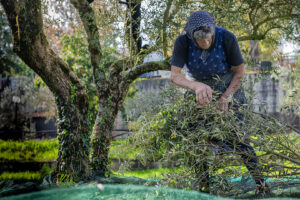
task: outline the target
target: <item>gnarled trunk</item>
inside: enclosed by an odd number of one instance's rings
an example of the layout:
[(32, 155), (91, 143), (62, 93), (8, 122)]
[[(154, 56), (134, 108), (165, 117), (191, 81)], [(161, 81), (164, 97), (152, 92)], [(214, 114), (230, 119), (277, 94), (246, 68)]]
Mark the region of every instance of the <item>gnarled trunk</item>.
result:
[(83, 109), (74, 102), (67, 102), (57, 98), (56, 101), (57, 102), (58, 114), (57, 124), (58, 128), (59, 152), (57, 160), (57, 164), (55, 170), (55, 175), (58, 180), (69, 181), (78, 181), (83, 180), (88, 178), (90, 174), (89, 165), (89, 149), (90, 143), (88, 114), (86, 108), (87, 107), (86, 103), (82, 104)]
[(91, 164), (93, 171), (103, 176), (107, 170), (108, 162), (108, 154), (110, 143), (112, 139), (112, 132), (115, 120), (119, 109), (122, 105), (123, 101), (126, 96), (129, 87), (129, 83), (121, 87), (122, 77), (120, 72), (122, 68), (116, 63), (114, 63), (108, 79), (108, 83), (107, 90), (98, 90), (99, 98), (99, 108), (93, 131), (93, 134), (91, 142), (93, 147), (92, 152), (92, 157)]
[(260, 60), (259, 45), (259, 41), (257, 40), (250, 40), (250, 57), (254, 64), (255, 62), (256, 66), (258, 64)]
[(118, 108), (114, 107), (114, 108), (109, 106), (105, 107), (99, 106), (100, 107), (98, 113), (96, 121), (94, 127), (92, 139), (91, 141), (92, 145), (92, 155), (91, 166), (93, 171), (99, 175), (103, 176), (107, 170), (108, 164), (109, 163), (108, 156), (109, 149), (112, 138), (112, 132), (115, 119), (117, 114)]
[(61, 175), (68, 180), (73, 180), (75, 181), (84, 179), (89, 176), (88, 157), (89, 153), (88, 116), (88, 99), (87, 92), (85, 87), (71, 69), (67, 66), (65, 62), (56, 55), (50, 48), (43, 30), (43, 22), (41, 10), (41, 0), (21, 0), (17, 1), (11, 0), (0, 0), (3, 6), (8, 19), (12, 35), (15, 52), (26, 64), (40, 76), (55, 96), (58, 108), (58, 118), (57, 122), (59, 130), (59, 154), (55, 173), (57, 177)]

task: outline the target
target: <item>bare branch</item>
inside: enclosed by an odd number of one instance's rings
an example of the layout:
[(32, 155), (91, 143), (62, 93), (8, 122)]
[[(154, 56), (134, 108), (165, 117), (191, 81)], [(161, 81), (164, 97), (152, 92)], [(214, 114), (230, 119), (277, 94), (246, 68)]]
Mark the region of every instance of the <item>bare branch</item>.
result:
[[(300, 130), (299, 130), (292, 126), (288, 124), (281, 122), (283, 125), (289, 128), (294, 131), (299, 135), (300, 135)], [(251, 111), (255, 114), (256, 114), (260, 115), (265, 118), (273, 119), (277, 120), (277, 119), (271, 116), (266, 114), (260, 113), (253, 111)]]
[(171, 6), (172, 6), (173, 0), (168, 0), (167, 2), (167, 6), (164, 12), (163, 21), (162, 37), (163, 49), (163, 55), (166, 56), (167, 56), (167, 29), (166, 31), (167, 27), (167, 23), (169, 19), (170, 13), (169, 14), (170, 10)]
[(300, 16), (299, 14), (290, 14), (288, 15), (280, 15), (272, 17), (268, 17), (258, 23), (254, 26), (253, 32), (256, 32), (260, 26), (268, 22), (278, 19), (284, 19), (295, 18)]
[[(90, 53), (91, 59), (91, 63), (93, 67), (93, 71), (94, 81), (97, 83), (105, 83), (101, 85), (106, 85), (105, 70), (99, 67), (100, 60), (102, 59), (101, 48), (99, 40), (99, 34), (96, 21), (96, 17), (94, 11), (87, 1), (73, 0), (71, 0), (71, 2), (77, 10), (78, 11), (88, 37), (87, 39), (88, 43), (88, 48)], [(98, 84), (96, 84), (97, 86), (98, 91), (101, 91), (105, 89)]]
[(242, 41), (255, 40), (262, 40), (266, 38), (264, 37), (266, 36), (262, 35), (251, 34), (247, 36), (242, 36), (237, 38), (238, 41)]
[(155, 71), (160, 70), (170, 70), (171, 66), (168, 61), (162, 61), (158, 62), (151, 62), (140, 65), (137, 66), (129, 70), (126, 74), (123, 79), (124, 80), (123, 82), (128, 84), (132, 82), (141, 75), (147, 72)]

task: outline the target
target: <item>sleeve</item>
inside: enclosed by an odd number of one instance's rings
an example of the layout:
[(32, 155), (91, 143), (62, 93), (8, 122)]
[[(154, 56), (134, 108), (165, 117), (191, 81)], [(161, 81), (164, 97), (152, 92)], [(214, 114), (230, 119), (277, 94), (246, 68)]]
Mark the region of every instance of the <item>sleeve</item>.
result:
[(237, 39), (234, 34), (228, 31), (227, 31), (225, 32), (224, 33), (223, 39), (226, 55), (228, 64), (229, 64), (232, 66), (237, 66), (244, 63), (244, 60), (241, 53), (238, 43)]
[(183, 68), (183, 67), (187, 62), (188, 49), (188, 45), (187, 36), (185, 35), (180, 35), (176, 40), (174, 46), (171, 62), (171, 65), (178, 67)]

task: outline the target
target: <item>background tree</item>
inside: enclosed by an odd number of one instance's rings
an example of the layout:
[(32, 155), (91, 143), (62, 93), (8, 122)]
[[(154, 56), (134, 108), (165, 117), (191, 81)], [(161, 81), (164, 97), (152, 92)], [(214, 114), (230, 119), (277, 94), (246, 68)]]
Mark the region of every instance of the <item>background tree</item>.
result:
[(215, 17), (218, 24), (234, 32), (238, 37), (238, 41), (250, 41), (250, 51), (249, 51), (251, 58), (257, 61), (260, 61), (258, 42), (268, 38), (274, 38), (279, 42), (281, 36), (291, 39), (295, 39), (295, 33), (299, 33), (299, 23), (300, 15), (299, 11), (300, 3), (296, 0), (289, 0), (285, 1), (277, 0), (266, 0), (262, 1), (258, 0), (243, 0), (233, 1), (229, 0), (221, 1), (217, 0), (209, 1), (202, 1), (203, 9), (212, 13)]
[(57, 122), (59, 135), (59, 152), (56, 170), (56, 174), (66, 174), (70, 179), (84, 178), (89, 175), (88, 159), (89, 151), (88, 123), (87, 108), (88, 108), (87, 93), (85, 87), (71, 69), (50, 48), (43, 30), (43, 21), (41, 5), (41, 1), (1, 1), (7, 17), (11, 31), (14, 47), (14, 52), (32, 69), (40, 76), (55, 96), (58, 110), (58, 118)]
[[(6, 1), (2, 0), (1, 3), (5, 11), (11, 31), (14, 47), (14, 52), (32, 69), (39, 75), (55, 96), (58, 110), (58, 120), (57, 120), (59, 139), (59, 153), (57, 162), (56, 175), (64, 174), (64, 177), (75, 180), (87, 178), (90, 175), (88, 162), (89, 150), (89, 136), (88, 132), (89, 128), (88, 113), (88, 97), (86, 88), (70, 67), (51, 49), (43, 30), (43, 19), (41, 5), (41, 1), (23, 0), (17, 2), (13, 1)], [(169, 64), (165, 62), (159, 63), (150, 63), (143, 65), (132, 67), (125, 62), (116, 62), (104, 65), (100, 62), (103, 56), (100, 45), (95, 13), (89, 4), (85, 1), (72, 0), (71, 2), (78, 12), (86, 32), (93, 74), (97, 90), (99, 108), (96, 121), (93, 132), (92, 140), (93, 152), (91, 165), (95, 171), (99, 171), (103, 173), (106, 169), (108, 158), (108, 149), (111, 138), (111, 134), (115, 117), (125, 97), (131, 82), (145, 72), (169, 68)]]

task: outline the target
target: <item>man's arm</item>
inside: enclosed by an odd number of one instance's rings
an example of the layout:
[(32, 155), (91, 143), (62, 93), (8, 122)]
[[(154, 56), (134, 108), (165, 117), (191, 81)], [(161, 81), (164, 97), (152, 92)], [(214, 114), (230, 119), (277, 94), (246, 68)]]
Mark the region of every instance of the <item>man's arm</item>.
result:
[(240, 88), (242, 79), (246, 78), (245, 77), (245, 73), (244, 64), (242, 64), (238, 66), (232, 66), (233, 72), (234, 70), (234, 75), (229, 86), (222, 96), (227, 97), (227, 98), (232, 95)]
[(227, 99), (232, 95), (240, 88), (242, 79), (246, 78), (245, 77), (245, 73), (244, 64), (243, 64), (236, 66), (232, 66), (233, 72), (234, 70), (234, 75), (229, 86), (225, 92), (222, 95), (218, 101), (219, 101), (219, 107), (218, 105), (219, 110), (223, 111), (227, 111), (228, 109), (228, 103)]
[(214, 92), (209, 86), (200, 82), (194, 81), (189, 80), (185, 78), (185, 77), (181, 72), (182, 68), (172, 65), (171, 68), (171, 81), (175, 84), (181, 87), (195, 91), (196, 97), (197, 102), (202, 105), (205, 105), (209, 103), (212, 99), (212, 95)]

